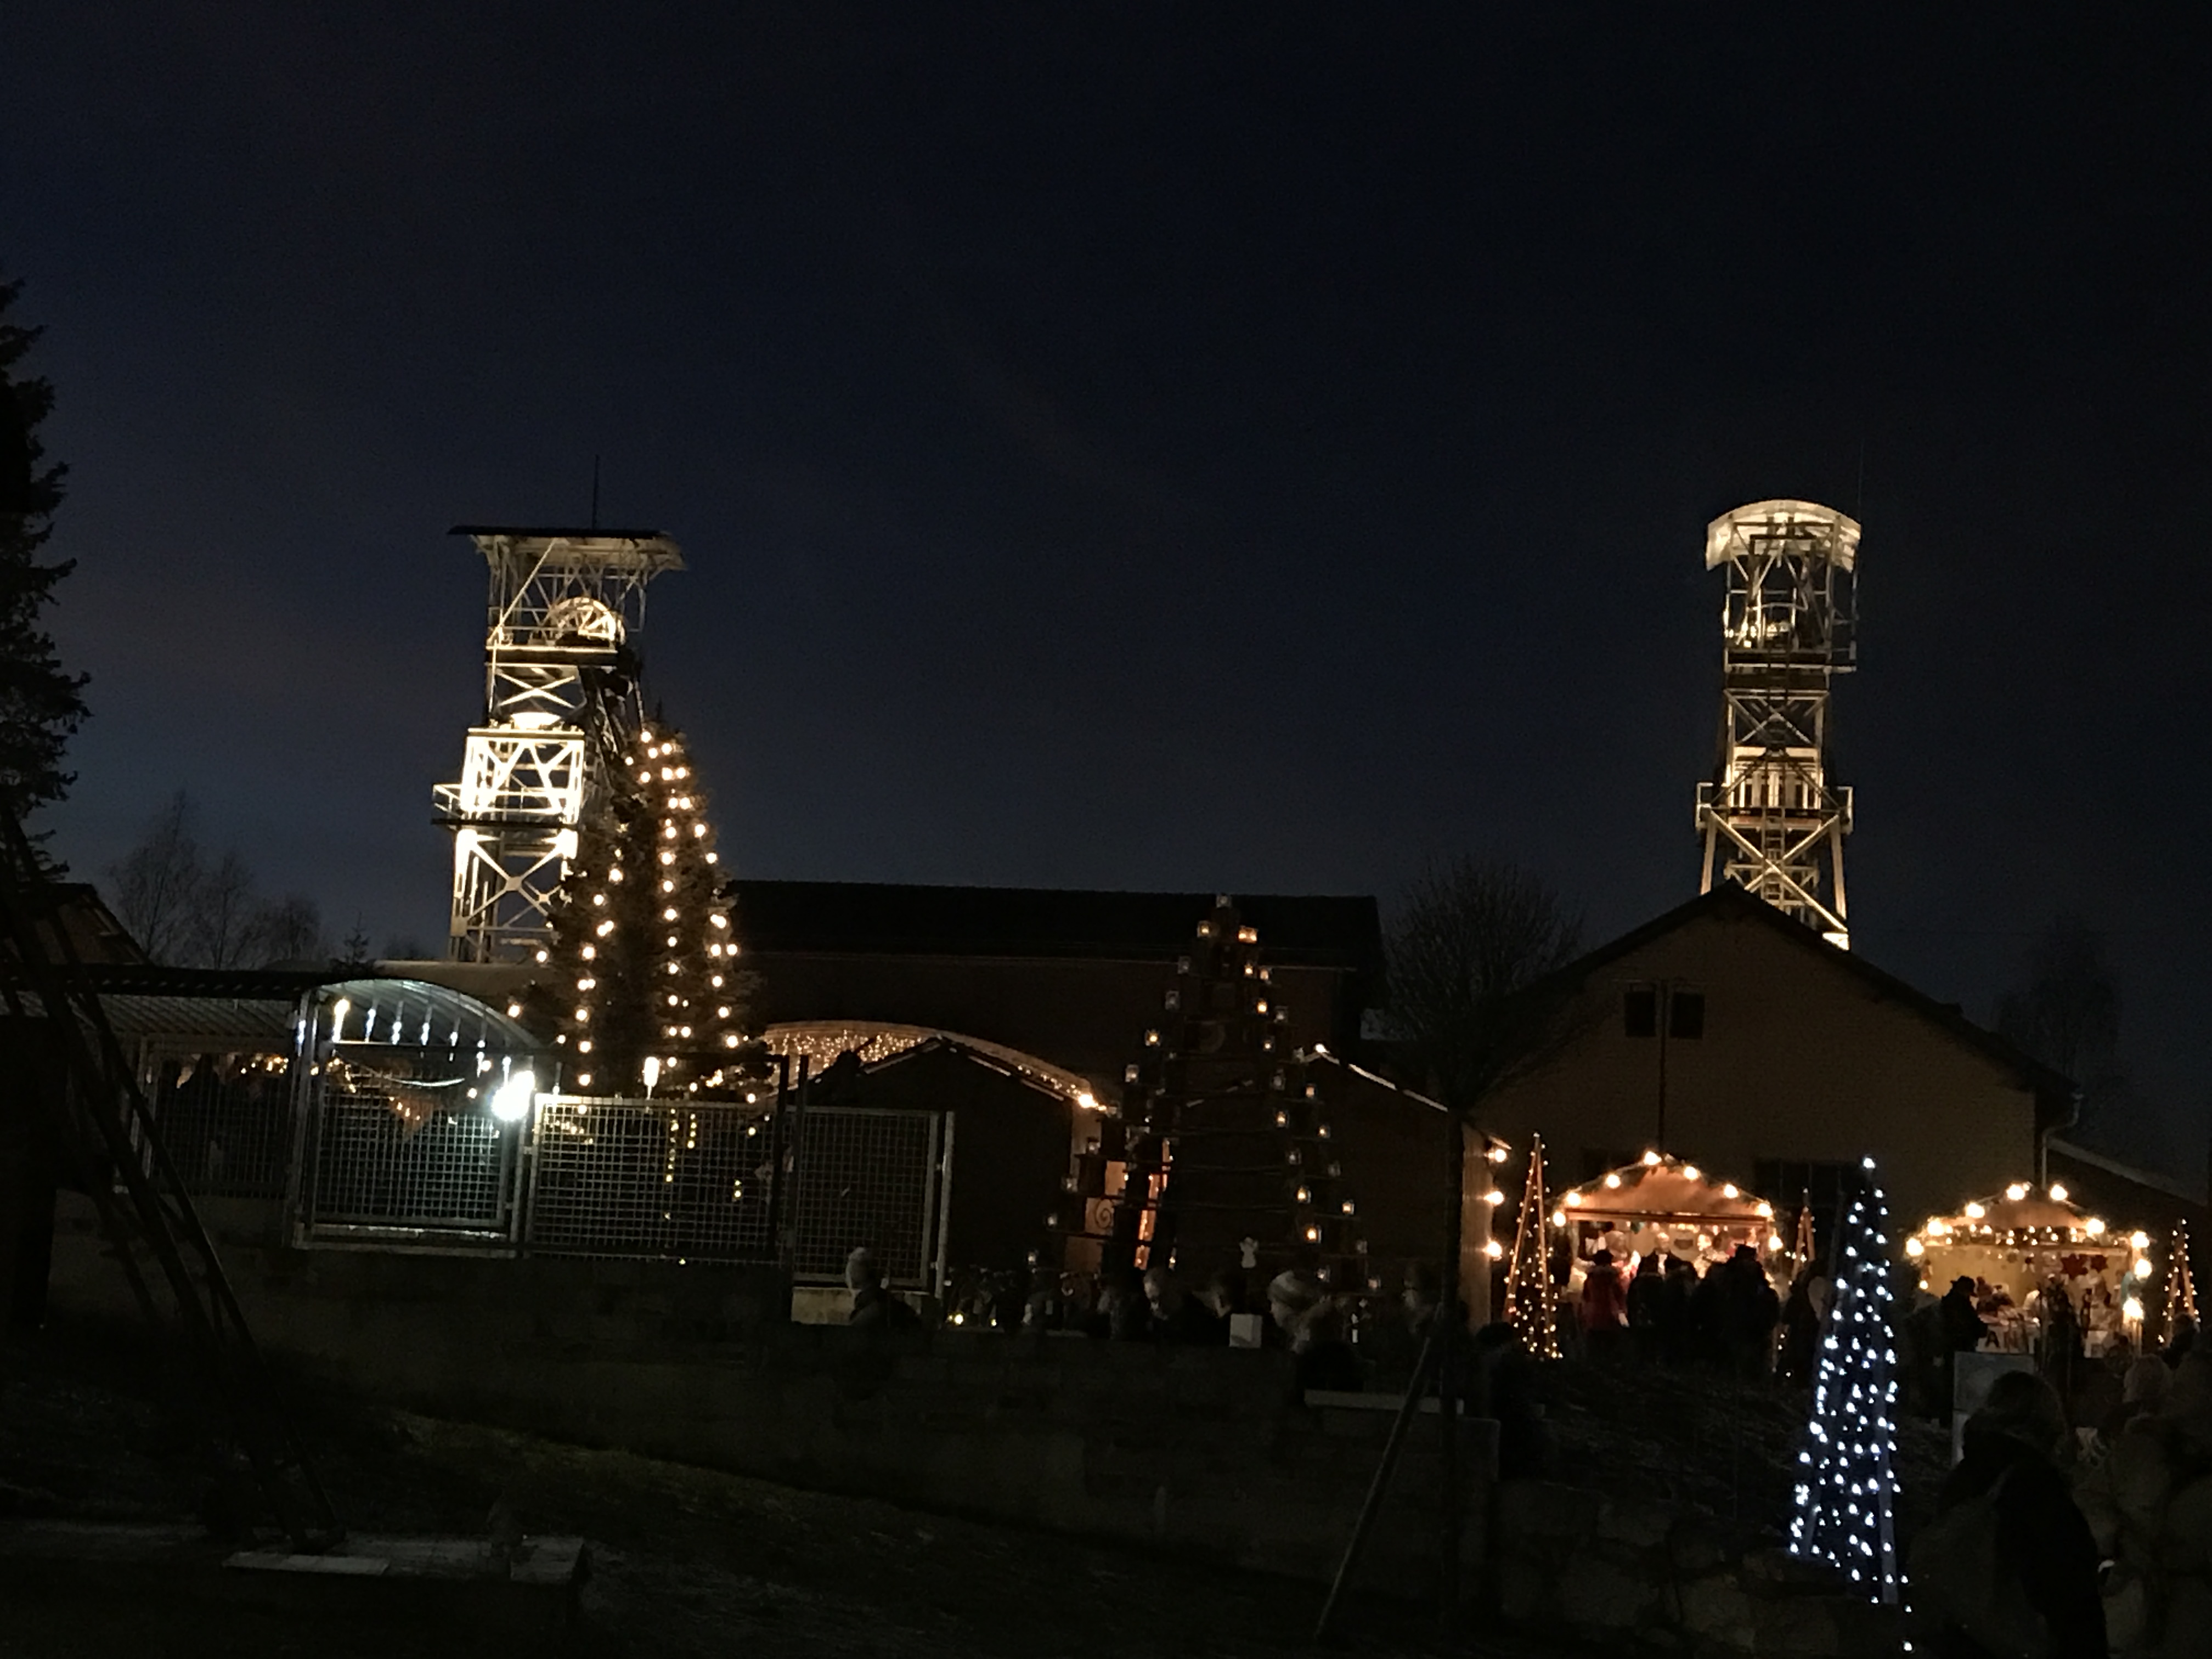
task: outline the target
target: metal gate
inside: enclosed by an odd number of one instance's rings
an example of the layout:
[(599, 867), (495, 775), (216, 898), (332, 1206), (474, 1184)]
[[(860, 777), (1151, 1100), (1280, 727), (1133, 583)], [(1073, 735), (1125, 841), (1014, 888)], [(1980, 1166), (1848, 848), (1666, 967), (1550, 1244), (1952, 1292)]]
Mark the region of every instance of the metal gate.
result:
[(778, 1187), (776, 1118), (760, 1106), (544, 1096), (535, 1114), (525, 1242), (532, 1251), (768, 1263), (775, 1260), (775, 1202)]
[(862, 1246), (872, 1250), (890, 1284), (943, 1291), (945, 1222), (949, 1202), (953, 1115), (859, 1108), (812, 1108), (798, 1114), (791, 1215), (793, 1279), (819, 1282), (841, 1280), (848, 1252)]
[(307, 1115), (308, 1133), (301, 1159), (301, 1213), (309, 1236), (325, 1240), (398, 1238), (409, 1243), (511, 1245), (516, 1237), (526, 1121), (505, 1121), (494, 1116), (471, 1081), (469, 1060), (404, 1050), (380, 1054), (374, 1068), (335, 1059), (326, 1064)]
[(952, 1114), (841, 1107), (801, 1108), (541, 1095), (518, 1121), (506, 1122), (456, 1087), (450, 1060), (382, 1054), (375, 1070), (330, 1065), (312, 1092), (300, 1163), (300, 1231), (305, 1243), (388, 1244), (787, 1266), (799, 1282), (838, 1282), (853, 1249), (870, 1249), (892, 1285), (942, 1291), (953, 1137)]

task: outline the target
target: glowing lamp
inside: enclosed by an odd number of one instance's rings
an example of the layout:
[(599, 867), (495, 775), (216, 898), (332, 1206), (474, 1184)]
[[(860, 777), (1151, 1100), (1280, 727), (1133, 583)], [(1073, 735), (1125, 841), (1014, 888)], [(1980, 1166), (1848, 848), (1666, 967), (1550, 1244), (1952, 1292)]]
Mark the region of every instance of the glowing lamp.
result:
[(1647, 1166), (1656, 1166), (1662, 1162), (1661, 1155), (1655, 1151), (1648, 1150), (1643, 1156), (1642, 1162)]
[(1684, 1165), (1682, 1174), (1687, 1179), (1693, 1182), (1702, 1179), (1699, 1170), (1695, 1165)]
[(1609, 1188), (1619, 1188), (1621, 1185), (1621, 1179), (1618, 1173), (1607, 1173), (1604, 1179), (1604, 1184)]
[(518, 1122), (529, 1113), (536, 1091), (536, 1079), (532, 1071), (526, 1069), (511, 1073), (492, 1097), (489, 1108), (493, 1116), (501, 1122)]
[(1504, 1253), (1503, 1244), (1498, 1240), (1494, 1238), (1486, 1242), (1485, 1247), (1485, 1253), (1492, 1259), (1502, 1258)]
[(2050, 1200), (2054, 1202), (2064, 1202), (2068, 1196), (2067, 1188), (2061, 1184), (2053, 1183), (2048, 1189)]

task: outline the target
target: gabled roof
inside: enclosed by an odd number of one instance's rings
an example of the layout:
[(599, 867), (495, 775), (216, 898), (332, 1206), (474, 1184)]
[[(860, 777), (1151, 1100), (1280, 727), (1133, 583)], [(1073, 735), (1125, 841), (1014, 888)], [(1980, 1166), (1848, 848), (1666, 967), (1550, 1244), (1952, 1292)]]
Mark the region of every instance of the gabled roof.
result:
[[(741, 877), (730, 884), (739, 935), (749, 951), (763, 952), (1078, 958), (1169, 962), (1188, 948), (1197, 924), (1212, 912), (1214, 894), (764, 880)], [(1266, 959), (1275, 963), (1376, 972), (1382, 958), (1379, 909), (1372, 896), (1239, 896), (1236, 902), (1243, 919), (1258, 931)]]
[(845, 1053), (856, 1054), (869, 1072), (917, 1052), (950, 1049), (997, 1071), (1018, 1075), (1035, 1086), (1087, 1105), (1095, 1105), (1087, 1079), (1038, 1056), (983, 1039), (930, 1027), (886, 1022), (826, 1020), (770, 1024), (762, 1034), (767, 1050), (777, 1055), (810, 1054), (818, 1073)]
[[(945, 1054), (1019, 1082), (1040, 1093), (1060, 1101), (1095, 1106), (1081, 1079), (997, 1045), (936, 1031), (917, 1042), (864, 1065), (864, 1071), (871, 1075), (895, 1068), (934, 1054)], [(1073, 1089), (1060, 1079), (1072, 1081)]]
[(1747, 922), (1770, 928), (1780, 939), (1858, 979), (1880, 998), (1899, 1004), (2008, 1072), (2045, 1103), (2046, 1115), (2055, 1116), (2077, 1092), (2073, 1081), (2031, 1057), (2004, 1038), (1967, 1019), (1958, 1005), (1942, 1002), (1871, 963), (1860, 953), (1838, 948), (1808, 927), (1734, 884), (1723, 883), (1570, 963), (1521, 994), (1535, 998), (1582, 985), (1599, 970), (1694, 922), (1711, 918)]
[(1442, 1115), (1448, 1109), (1442, 1103), (1413, 1089), (1349, 1060), (1319, 1044), (1300, 1052), (1299, 1057), (1310, 1066), (1322, 1066), (1334, 1067), (1368, 1085), (1387, 1091), (1423, 1109)]

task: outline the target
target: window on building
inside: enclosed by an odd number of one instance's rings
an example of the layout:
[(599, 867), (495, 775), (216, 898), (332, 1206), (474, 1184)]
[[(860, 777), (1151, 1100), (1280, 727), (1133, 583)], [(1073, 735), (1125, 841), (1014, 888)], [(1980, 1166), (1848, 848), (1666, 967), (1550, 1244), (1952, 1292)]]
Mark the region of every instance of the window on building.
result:
[(1672, 1039), (1700, 1040), (1705, 1034), (1705, 996), (1704, 992), (1675, 988), (1671, 991), (1668, 999), (1668, 1035)]
[(1656, 1036), (1658, 994), (1656, 986), (1632, 986), (1623, 994), (1623, 1017), (1625, 1035), (1632, 1038), (1650, 1038)]

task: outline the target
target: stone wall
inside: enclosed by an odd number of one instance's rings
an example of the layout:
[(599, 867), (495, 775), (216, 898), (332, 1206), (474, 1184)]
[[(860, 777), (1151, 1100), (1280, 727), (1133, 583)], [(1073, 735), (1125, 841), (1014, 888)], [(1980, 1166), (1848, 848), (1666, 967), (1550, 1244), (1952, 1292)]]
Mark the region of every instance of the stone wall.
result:
[(1733, 1551), (1711, 1516), (1694, 1509), (1646, 1501), (1624, 1500), (1544, 1480), (1501, 1482), (1496, 1492), (1491, 1586), (1504, 1620), (1520, 1629), (1649, 1651), (1782, 1659), (1784, 1656), (1883, 1656), (1899, 1652), (1900, 1632), (1895, 1613), (1840, 1589), (1836, 1576), (1775, 1550)]
[[(1326, 1583), (1348, 1536), (1391, 1421), (1389, 1401), (1311, 1407), (1293, 1397), (1286, 1356), (1270, 1351), (1188, 1349), (939, 1330), (892, 1340), (786, 1319), (782, 1283), (761, 1270), (676, 1262), (289, 1249), (269, 1243), (267, 1218), (251, 1206), (208, 1205), (207, 1217), (256, 1340), (281, 1363), (375, 1398), (422, 1411), (930, 1510), (1175, 1549), (1260, 1570)], [(1412, 1597), (1432, 1595), (1440, 1510), (1438, 1417), (1417, 1419), (1360, 1583)], [(65, 1194), (56, 1236), (52, 1308), (64, 1319), (136, 1319), (125, 1280), (84, 1200)], [(1465, 1423), (1462, 1467), (1471, 1470), (1462, 1580), (1472, 1595), (1480, 1584), (1491, 1425)]]

